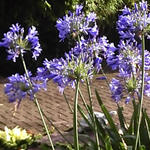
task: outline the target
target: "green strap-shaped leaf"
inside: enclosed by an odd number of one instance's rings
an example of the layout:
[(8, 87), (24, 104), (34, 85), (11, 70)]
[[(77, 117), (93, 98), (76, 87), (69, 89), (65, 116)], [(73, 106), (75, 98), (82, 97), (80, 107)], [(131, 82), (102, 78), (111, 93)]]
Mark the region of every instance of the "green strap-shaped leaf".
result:
[(92, 130), (93, 128), (93, 126), (91, 122), (90, 123), (87, 117), (82, 108), (78, 105), (78, 108), (79, 112), (83, 118), (89, 126)]
[(110, 126), (112, 130), (113, 130), (116, 137), (118, 143), (121, 142), (121, 138), (119, 134), (115, 124), (111, 116), (106, 108), (103, 103), (96, 89), (95, 90), (96, 96), (100, 106), (103, 112), (106, 117), (106, 119), (107, 119)]
[(108, 150), (113, 150), (110, 140), (110, 137), (108, 135), (105, 139), (105, 149)]
[(123, 107), (122, 109), (118, 104), (118, 110), (117, 110), (120, 124), (120, 126), (123, 130), (127, 131), (126, 126), (127, 128), (127, 126), (124, 116), (122, 112), (123, 111)]

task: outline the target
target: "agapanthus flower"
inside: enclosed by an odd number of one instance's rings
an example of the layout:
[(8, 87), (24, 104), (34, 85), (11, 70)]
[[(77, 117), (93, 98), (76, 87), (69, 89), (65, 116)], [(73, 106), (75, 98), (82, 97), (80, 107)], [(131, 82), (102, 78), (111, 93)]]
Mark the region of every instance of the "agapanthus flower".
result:
[(8, 97), (10, 102), (13, 102), (18, 101), (18, 105), (20, 103), (22, 99), (26, 97), (28, 94), (31, 100), (32, 99), (33, 99), (35, 93), (39, 91), (42, 88), (46, 89), (46, 80), (37, 79), (39, 78), (37, 77), (32, 77), (32, 76), (31, 72), (27, 72), (29, 73), (29, 77), (31, 81), (32, 85), (32, 88), (31, 85), (30, 86), (29, 82), (26, 75), (19, 75), (17, 72), (16, 74), (9, 77), (8, 78), (9, 82), (4, 85), (5, 87), (5, 93)]
[(129, 42), (130, 41), (123, 42), (125, 41), (120, 41), (120, 44), (118, 45), (119, 53), (118, 58), (119, 70), (120, 76), (124, 76), (123, 77), (127, 76), (131, 76), (133, 74), (135, 75), (140, 68), (141, 70), (141, 61), (142, 59), (140, 54), (141, 52), (141, 45), (137, 45), (137, 43)]
[[(118, 79), (113, 79), (111, 83), (110, 82), (110, 87), (112, 94), (112, 98), (117, 102), (123, 98), (127, 99), (125, 101), (127, 104), (132, 98), (133, 100), (136, 94), (139, 98), (141, 88), (142, 66), (142, 53), (141, 55), (142, 49), (141, 44), (139, 44), (135, 41), (126, 40), (126, 41), (121, 40), (118, 46), (115, 51), (117, 51), (118, 54), (115, 56), (118, 58), (117, 63), (117, 67), (119, 71), (119, 75), (116, 75), (120, 78)], [(145, 95), (150, 96), (148, 93), (150, 89), (148, 88), (150, 87), (149, 83), (149, 78), (148, 74), (145, 74), (145, 86), (144, 91)], [(150, 52), (149, 52), (145, 50), (145, 71), (146, 71), (150, 69), (149, 64), (150, 56)], [(122, 86), (123, 88), (123, 89), (121, 88)]]
[[(117, 79), (113, 78), (112, 81), (111, 81), (109, 86), (112, 94), (112, 98), (118, 103), (120, 101), (124, 98), (125, 99), (125, 103), (130, 103), (128, 102), (132, 99), (133, 101), (135, 98), (136, 97), (140, 98), (141, 90), (141, 73), (138, 74), (134, 75), (133, 75), (126, 77), (118, 77)], [(144, 86), (144, 94), (149, 97), (150, 97), (150, 77), (147, 72), (146, 74), (145, 72), (144, 83), (145, 81)]]
[(76, 43), (76, 46), (69, 51), (69, 52), (65, 54), (64, 58), (55, 59), (48, 61), (46, 58), (43, 64), (44, 66), (45, 67), (38, 68), (37, 74), (43, 78), (48, 79), (53, 79), (54, 82), (57, 83), (59, 88), (60, 92), (64, 92), (63, 91), (66, 86), (70, 86), (75, 89), (75, 84), (77, 80), (81, 80), (79, 81), (83, 82), (87, 79), (86, 78), (92, 79), (92, 78), (94, 74), (99, 72), (101, 68), (101, 63), (103, 59), (105, 56), (106, 51), (107, 41), (105, 37), (101, 37), (103, 38), (89, 40), (81, 39), (81, 41)]
[(107, 38), (104, 35), (103, 37), (90, 39), (86, 40), (81, 38), (80, 42), (77, 42), (75, 47), (73, 48), (72, 49), (74, 55), (78, 57), (80, 55), (84, 55), (82, 54), (89, 56), (89, 60), (92, 60), (97, 73), (99, 72), (101, 68), (101, 64), (103, 59), (106, 58), (107, 49), (109, 45), (108, 42)]
[(117, 79), (113, 78), (109, 85), (112, 95), (112, 99), (114, 99), (116, 103), (120, 103), (118, 102), (120, 101), (124, 98), (125, 99), (125, 103), (129, 103), (129, 102), (132, 98), (134, 101), (135, 96), (139, 96), (141, 81), (138, 77), (133, 75), (134, 76), (123, 78), (119, 78)]
[[(46, 74), (45, 79), (53, 79), (54, 82), (58, 84), (58, 86), (59, 90), (62, 94), (66, 86), (71, 86), (72, 88), (76, 88), (75, 87), (76, 80), (84, 81), (86, 78), (87, 77), (92, 78), (93, 74), (93, 62), (90, 63), (88, 57), (89, 56), (84, 55), (84, 53), (83, 52), (82, 58), (77, 57), (70, 52), (68, 55), (66, 52), (65, 56), (65, 60), (64, 58), (55, 59), (48, 61), (49, 60), (45, 60), (43, 64), (44, 64), (43, 74)], [(38, 70), (38, 74), (40, 74), (43, 72), (39, 72)]]
[(21, 54), (23, 55), (25, 52), (30, 51), (32, 52), (32, 56), (36, 61), (37, 59), (37, 58), (40, 54), (42, 50), (40, 46), (38, 35), (38, 32), (37, 32), (35, 27), (33, 26), (29, 28), (28, 33), (25, 37), (24, 32), (24, 28), (22, 28), (17, 22), (14, 26), (14, 24), (10, 27), (10, 31), (4, 34), (3, 42), (0, 42), (0, 46), (2, 47), (2, 46), (7, 48), (8, 58), (8, 60), (14, 60), (12, 61), (16, 62), (16, 57), (17, 59), (20, 55)]
[(89, 13), (86, 17), (85, 15), (82, 11), (83, 6), (79, 5), (78, 4), (75, 13), (70, 12), (63, 17), (63, 19), (59, 18), (57, 21), (56, 26), (59, 32), (59, 37), (62, 41), (63, 40), (68, 37), (75, 37), (73, 38), (83, 35), (90, 35), (92, 37), (96, 37), (98, 35), (98, 31), (96, 21), (96, 14), (94, 13)]
[[(107, 51), (107, 64), (114, 70), (120, 69), (119, 70), (120, 76), (130, 76), (131, 74), (135, 74), (138, 72), (136, 71), (141, 71), (142, 61), (142, 49), (141, 44), (138, 44), (135, 40), (133, 41), (128, 40), (124, 41), (125, 40), (120, 40), (120, 44), (119, 42), (118, 47), (114, 47), (114, 45), (112, 44), (109, 45)], [(146, 50), (145, 51), (145, 70), (149, 70), (150, 68), (150, 52)]]
[(125, 5), (125, 7), (122, 12), (123, 12), (122, 15), (119, 16), (119, 19), (117, 23), (118, 27), (117, 27), (121, 38), (124, 39), (128, 39), (132, 40), (136, 38), (141, 38), (142, 33), (143, 34), (148, 35), (148, 33), (150, 30), (150, 14), (148, 8), (147, 2), (145, 1), (143, 1), (139, 3), (139, 5), (135, 3), (134, 9), (133, 10), (128, 8)]

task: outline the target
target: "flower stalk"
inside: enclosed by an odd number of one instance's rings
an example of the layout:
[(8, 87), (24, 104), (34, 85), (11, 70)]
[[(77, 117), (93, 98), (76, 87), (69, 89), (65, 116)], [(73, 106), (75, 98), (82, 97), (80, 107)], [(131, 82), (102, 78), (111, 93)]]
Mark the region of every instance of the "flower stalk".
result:
[(86, 80), (88, 92), (89, 99), (90, 103), (91, 111), (91, 120), (93, 120), (94, 129), (96, 141), (97, 146), (97, 150), (100, 150), (100, 146), (98, 134), (96, 122), (95, 117), (96, 117), (93, 110), (93, 103), (92, 99), (91, 90), (88, 78)]
[(74, 142), (75, 150), (79, 150), (79, 146), (78, 131), (77, 117), (77, 113), (78, 99), (79, 85), (79, 81), (77, 78), (76, 83), (76, 89), (75, 94), (74, 105), (74, 109), (73, 124), (74, 138)]
[[(37, 98), (35, 94), (33, 95), (34, 101), (38, 109), (40, 115), (45, 129), (49, 140), (50, 144), (52, 148), (52, 150), (55, 150), (51, 137), (46, 123), (43, 115), (42, 110), (39, 103)], [(25, 73), (27, 77), (27, 79), (31, 88), (33, 89), (33, 87), (30, 79), (29, 76), (26, 65), (24, 58), (21, 52), (21, 58), (25, 72)]]
[(135, 148), (133, 149), (137, 150), (137, 147), (139, 139), (140, 138), (139, 135), (140, 126), (142, 117), (142, 110), (143, 102), (144, 88), (144, 82), (145, 68), (145, 56), (144, 58), (145, 54), (144, 52), (145, 50), (145, 37), (143, 33), (142, 35), (142, 77), (141, 88), (139, 102), (140, 104), (139, 109), (139, 113), (138, 124), (136, 137)]

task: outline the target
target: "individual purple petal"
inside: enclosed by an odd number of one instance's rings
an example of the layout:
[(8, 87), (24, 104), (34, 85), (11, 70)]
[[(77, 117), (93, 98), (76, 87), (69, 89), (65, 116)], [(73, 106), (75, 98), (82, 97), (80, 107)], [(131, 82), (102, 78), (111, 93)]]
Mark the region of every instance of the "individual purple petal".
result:
[(100, 80), (104, 80), (108, 79), (104, 76), (100, 76), (102, 77), (98, 77), (95, 79)]
[(132, 97), (128, 96), (125, 101), (126, 105), (127, 104), (130, 102), (131, 98)]
[(79, 16), (80, 15), (83, 8), (83, 6), (81, 5), (77, 5), (76, 8), (76, 15)]

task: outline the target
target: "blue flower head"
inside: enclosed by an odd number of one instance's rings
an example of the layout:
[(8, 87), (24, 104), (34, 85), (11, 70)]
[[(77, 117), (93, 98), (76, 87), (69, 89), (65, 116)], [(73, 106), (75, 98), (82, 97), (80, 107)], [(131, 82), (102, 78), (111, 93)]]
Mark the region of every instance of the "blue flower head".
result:
[[(110, 43), (110, 46), (108, 47), (107, 56), (107, 62), (110, 67), (114, 70), (119, 69), (120, 76), (124, 77), (127, 76), (131, 76), (132, 74), (136, 74), (141, 70), (142, 62), (142, 54), (141, 56), (142, 49), (141, 44), (139, 44), (135, 41), (125, 40), (127, 41), (121, 40), (120, 41), (119, 45), (118, 43), (118, 48), (113, 47)], [(146, 50), (145, 51), (145, 70), (149, 70), (150, 68), (150, 52)], [(114, 53), (116, 52), (117, 54)]]
[(109, 85), (112, 95), (112, 99), (114, 99), (116, 103), (117, 103), (123, 99), (124, 97), (125, 99), (125, 103), (129, 103), (130, 100), (135, 98), (135, 95), (139, 92), (140, 86), (140, 80), (137, 80), (140, 78), (136, 78), (133, 74), (133, 76), (124, 78), (123, 80), (123, 78), (119, 78), (117, 79), (113, 78)]
[(69, 12), (69, 14), (65, 15), (62, 20), (60, 17), (57, 21), (56, 26), (59, 32), (59, 38), (62, 40), (66, 39), (64, 38), (71, 37), (76, 38), (77, 36), (90, 35), (92, 37), (94, 37), (98, 35), (98, 31), (96, 21), (96, 14), (94, 13), (89, 13), (86, 17), (85, 15), (82, 11), (83, 6), (79, 5), (78, 4), (75, 13)]
[[(116, 56), (118, 59), (118, 63), (117, 67), (119, 70), (119, 76), (118, 74), (119, 79), (113, 79), (111, 83), (110, 84), (110, 89), (112, 93), (112, 98), (117, 102), (118, 102), (123, 98), (125, 98), (125, 103), (129, 103), (130, 100), (135, 98), (136, 94), (139, 97), (141, 89), (141, 78), (142, 58), (141, 52), (142, 50), (141, 45), (134, 41), (134, 42), (127, 40), (125, 41), (121, 40), (119, 44), (117, 49), (118, 51), (118, 55)], [(150, 96), (148, 93), (149, 93), (150, 89), (150, 79), (147, 73), (145, 73), (145, 79), (144, 94), (148, 96)], [(145, 50), (145, 71), (149, 70), (150, 68), (149, 66), (150, 52), (149, 52)]]
[(25, 37), (24, 32), (24, 28), (22, 28), (17, 22), (14, 26), (14, 24), (10, 27), (10, 31), (4, 34), (3, 42), (0, 42), (0, 46), (2, 47), (2, 46), (7, 48), (8, 56), (8, 60), (14, 60), (12, 61), (16, 62), (16, 57), (17, 59), (20, 55), (22, 52), (22, 54), (28, 51), (31, 51), (32, 53), (33, 59), (34, 57), (35, 61), (40, 54), (42, 50), (39, 43), (38, 32), (37, 32), (35, 27), (33, 26), (29, 28), (28, 33)]
[[(122, 77), (122, 76), (117, 79), (113, 78), (109, 85), (112, 95), (112, 97), (117, 103), (123, 99), (125, 99), (125, 103), (129, 103), (132, 99), (134, 100), (136, 96), (140, 97), (141, 91), (140, 93), (141, 89), (141, 72), (140, 72), (135, 75), (132, 74), (129, 78), (129, 76), (127, 77)], [(144, 94), (149, 97), (150, 97), (150, 77), (147, 72), (146, 74), (145, 72), (144, 83), (145, 81), (144, 86)]]
[(119, 46), (118, 44), (119, 53), (118, 58), (119, 70), (120, 76), (124, 77), (127, 76), (132, 76), (130, 75), (134, 74), (134, 76), (141, 67), (141, 61), (142, 59), (140, 54), (141, 52), (141, 44), (139, 47), (138, 44), (135, 42), (131, 42), (127, 41), (125, 42), (121, 40)]
[(108, 43), (106, 37), (101, 37), (103, 38), (95, 39), (96, 38), (85, 40), (86, 39), (81, 39), (81, 41), (76, 43), (76, 46), (69, 51), (69, 52), (65, 54), (64, 58), (55, 59), (48, 61), (46, 58), (43, 64), (45, 66), (42, 68), (38, 68), (38, 76), (40, 76), (44, 79), (53, 79), (54, 82), (57, 83), (60, 91), (62, 93), (66, 86), (70, 86), (74, 89), (76, 81), (79, 80), (83, 83), (87, 78), (92, 79), (94, 74), (99, 72), (101, 68), (101, 63), (103, 59), (103, 58), (106, 54), (106, 47)]
[(70, 53), (68, 55), (66, 52), (65, 56), (65, 60), (64, 58), (56, 59), (50, 60), (52, 61), (45, 60), (43, 64), (44, 64), (44, 69), (41, 70), (44, 72), (39, 72), (38, 70), (38, 74), (44, 74), (46, 79), (53, 79), (54, 82), (58, 84), (59, 90), (62, 94), (66, 86), (70, 86), (73, 88), (75, 88), (75, 84), (77, 79), (83, 81), (84, 81), (87, 76), (92, 77), (92, 68), (91, 70), (92, 64), (88, 63), (85, 62), (89, 60), (88, 59), (86, 56), (81, 56), (83, 57), (79, 59), (79, 58)]
[[(117, 102), (118, 102), (122, 99), (125, 98), (125, 103), (129, 103), (130, 100), (135, 99), (135, 95), (139, 97), (141, 92), (141, 85), (142, 71), (141, 73), (142, 65), (142, 48), (141, 44), (138, 44), (134, 39), (133, 41), (129, 40), (120, 40), (120, 43), (119, 43), (117, 48), (113, 48), (112, 46), (109, 47), (107, 55), (107, 62), (112, 68), (117, 69), (118, 69), (119, 73), (119, 75), (117, 75), (118, 79), (112, 79), (112, 81), (110, 84), (110, 89), (112, 93), (112, 98)], [(148, 96), (150, 96), (149, 92), (150, 90), (150, 78), (146, 72), (144, 79), (145, 77), (144, 90), (144, 94)], [(146, 50), (145, 51), (145, 72), (149, 70), (150, 68), (150, 52)], [(113, 53), (116, 52), (116, 55)], [(117, 61), (116, 65), (115, 63)], [(114, 65), (114, 63), (115, 64), (115, 68)]]
[(123, 14), (119, 16), (119, 19), (117, 23), (118, 32), (119, 32), (121, 38), (124, 39), (128, 39), (133, 40), (135, 38), (141, 38), (141, 35), (144, 34), (148, 36), (149, 38), (150, 24), (150, 14), (148, 9), (147, 2), (145, 1), (143, 1), (139, 3), (139, 5), (135, 3), (134, 9), (132, 10), (126, 7), (122, 10)]
[(4, 85), (5, 87), (5, 93), (8, 97), (10, 102), (14, 102), (18, 100), (19, 101), (18, 105), (20, 103), (22, 99), (23, 99), (28, 95), (29, 95), (31, 100), (33, 99), (35, 93), (39, 91), (42, 88), (46, 89), (46, 80), (42, 80), (37, 77), (30, 77), (32, 76), (31, 72), (28, 72), (29, 74), (30, 79), (32, 84), (32, 88), (31, 85), (29, 83), (28, 79), (27, 79), (26, 75), (19, 75), (17, 72), (16, 74), (11, 76), (8, 78), (9, 82)]

